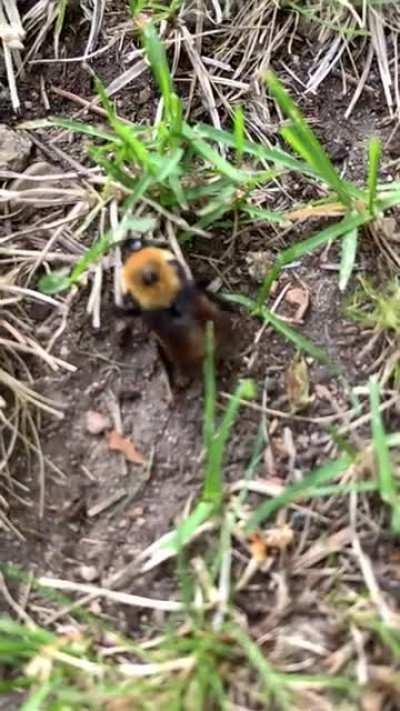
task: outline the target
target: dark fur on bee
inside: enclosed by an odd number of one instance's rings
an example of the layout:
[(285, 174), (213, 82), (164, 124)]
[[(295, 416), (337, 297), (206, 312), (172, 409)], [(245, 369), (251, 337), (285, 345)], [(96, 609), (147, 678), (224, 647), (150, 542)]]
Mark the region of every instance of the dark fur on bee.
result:
[(210, 295), (197, 283), (188, 277), (183, 267), (171, 252), (155, 247), (144, 247), (126, 257), (122, 270), (122, 282), (124, 295), (131, 301), (130, 315), (140, 314), (143, 321), (156, 336), (159, 346), (159, 351), (167, 371), (170, 382), (174, 382), (175, 371), (187, 377), (192, 377), (200, 373), (205, 354), (205, 334), (207, 322), (211, 321), (214, 327), (215, 355), (217, 361), (227, 358), (232, 350), (233, 328), (231, 316), (214, 297)]

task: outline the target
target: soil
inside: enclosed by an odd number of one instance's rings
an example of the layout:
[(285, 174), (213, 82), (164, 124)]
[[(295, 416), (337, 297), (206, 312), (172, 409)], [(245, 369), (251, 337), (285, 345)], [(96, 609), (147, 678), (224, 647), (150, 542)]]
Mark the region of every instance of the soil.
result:
[[(199, 493), (202, 481), (202, 383), (195, 383), (178, 395), (172, 404), (168, 402), (165, 377), (154, 343), (139, 320), (134, 322), (129, 345), (120, 346), (118, 320), (106, 287), (102, 299), (101, 329), (95, 333), (86, 314), (87, 292), (83, 288), (73, 300), (68, 325), (57, 346), (59, 355), (77, 367), (74, 374), (37, 373), (36, 388), (61, 403), (64, 420), (45, 419), (40, 433), (44, 455), (65, 474), (61, 478), (47, 468), (44, 519), (38, 519), (36, 470), (27, 473), (22, 453), (15, 465), (15, 476), (29, 486), (33, 505), (28, 509), (12, 499), (10, 519), (25, 537), (22, 542), (11, 533), (1, 533), (2, 560), (32, 573), (83, 581), (86, 567), (94, 569), (93, 582), (106, 582), (112, 574), (123, 569), (143, 549), (169, 529), (189, 498)], [(364, 383), (377, 352), (372, 350), (360, 364), (357, 357), (370, 336), (343, 316), (343, 298), (337, 287), (338, 254), (335, 245), (330, 251), (306, 258), (283, 274), (276, 289), (276, 295), (288, 284), (308, 290), (312, 303), (298, 329), (339, 363), (349, 383)], [(304, 111), (313, 121), (319, 136), (339, 167), (345, 166), (350, 178), (363, 178), (366, 141), (371, 134), (387, 139), (391, 131), (376, 68), (368, 80), (373, 93), (365, 91), (349, 121), (343, 117), (350, 98), (341, 96), (341, 82), (336, 77), (327, 78), (316, 96), (299, 97)], [(270, 329), (265, 330), (256, 347), (252, 345), (261, 323), (239, 312), (238, 325), (243, 343), (239, 360), (232, 371), (221, 375), (220, 388), (228, 391), (239, 377), (253, 377), (260, 393), (266, 388), (269, 408), (287, 410), (285, 375), (295, 350)], [(295, 449), (295, 469), (305, 472), (326, 459), (324, 425), (314, 421), (332, 411), (330, 401), (317, 395), (305, 414), (313, 422), (275, 418), (270, 424), (270, 439), (278, 452), (289, 426)], [(39, 67), (48, 89), (51, 114), (76, 116), (77, 105), (54, 94), (49, 87), (56, 85), (87, 99), (92, 98), (93, 82), (80, 63), (66, 64), (62, 76), (52, 64)], [(110, 416), (119, 411), (123, 430), (149, 462), (143, 466), (127, 463), (121, 455), (109, 450), (105, 435), (90, 435), (85, 427), (88, 410)], [(259, 423), (259, 413), (244, 407), (226, 453), (225, 477), (231, 482), (241, 478), (249, 461)], [(248, 273), (247, 251), (265, 249), (271, 233), (267, 226), (262, 231), (244, 233), (236, 243), (233, 260), (223, 278), (234, 291), (254, 294), (257, 286)], [(116, 98), (120, 114), (130, 119), (144, 121), (155, 115), (154, 91), (146, 74)], [(163, 598), (174, 596), (176, 584), (168, 565), (140, 578), (131, 574), (124, 581), (123, 590)], [(189, 259), (194, 273), (212, 279), (226, 267), (221, 257), (229, 244), (229, 236), (223, 235), (209, 247), (199, 243)], [(33, 71), (21, 84), (22, 114), (17, 120), (43, 117), (47, 113), (40, 99), (37, 76)], [(312, 393), (322, 384), (341, 406), (347, 402), (345, 391), (326, 366), (309, 362), (309, 373)], [(97, 74), (108, 82), (124, 70), (115, 47), (91, 63)], [(104, 606), (100, 609), (118, 617), (121, 628), (130, 630), (149, 617), (147, 613)], [(366, 270), (377, 262), (374, 245), (366, 242), (358, 257), (357, 269)], [(284, 482), (294, 476), (285, 453), (277, 454), (278, 474)], [(391, 548), (390, 541), (369, 551), (379, 571)], [(68, 150), (88, 166), (84, 144), (75, 139)], [(82, 38), (77, 34), (69, 38), (68, 55), (82, 53)], [(0, 120), (12, 126), (15, 121), (6, 102), (1, 103)], [(293, 317), (293, 310), (284, 300), (277, 313)], [(32, 307), (31, 318), (40, 325), (44, 315)], [(326, 513), (340, 523), (344, 510)], [(136, 99), (146, 87), (146, 103), (138, 105)], [(122, 12), (114, 17), (115, 24), (128, 18)], [(392, 431), (399, 425), (394, 414), (389, 424)], [(299, 526), (298, 514), (293, 513), (292, 525)], [(51, 42), (42, 54), (52, 56)], [(383, 176), (397, 176), (384, 168)], [(297, 186), (303, 200), (309, 197)], [(298, 239), (295, 230), (287, 239)], [(0, 599), (0, 606), (8, 610), (7, 604)], [(45, 131), (38, 134), (46, 142)], [(336, 529), (324, 524), (330, 533)], [(319, 227), (317, 222), (306, 230)]]

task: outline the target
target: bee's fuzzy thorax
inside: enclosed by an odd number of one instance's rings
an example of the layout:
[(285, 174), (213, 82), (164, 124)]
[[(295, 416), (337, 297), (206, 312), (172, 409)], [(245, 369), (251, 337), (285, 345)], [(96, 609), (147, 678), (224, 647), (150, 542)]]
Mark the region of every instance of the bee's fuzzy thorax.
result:
[(175, 256), (169, 251), (154, 247), (145, 247), (131, 254), (124, 263), (122, 270), (122, 284), (123, 292), (131, 296), (143, 311), (168, 308), (172, 305), (182, 288), (182, 277), (178, 271)]

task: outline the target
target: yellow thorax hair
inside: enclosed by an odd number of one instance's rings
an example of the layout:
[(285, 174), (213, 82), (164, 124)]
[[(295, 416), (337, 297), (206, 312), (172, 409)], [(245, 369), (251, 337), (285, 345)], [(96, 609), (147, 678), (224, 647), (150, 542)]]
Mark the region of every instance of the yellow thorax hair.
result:
[(130, 294), (143, 310), (170, 308), (182, 287), (182, 283), (175, 267), (171, 262), (176, 260), (175, 256), (167, 250), (154, 247), (145, 247), (129, 256), (122, 267), (122, 289), (125, 294)]

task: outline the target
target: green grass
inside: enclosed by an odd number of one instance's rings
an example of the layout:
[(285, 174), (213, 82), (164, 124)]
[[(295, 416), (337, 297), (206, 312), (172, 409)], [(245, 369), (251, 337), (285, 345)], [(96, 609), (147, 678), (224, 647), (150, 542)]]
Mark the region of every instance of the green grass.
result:
[(151, 15), (153, 22), (157, 23), (163, 21), (172, 19), (175, 14), (181, 9), (184, 3), (184, 0), (164, 0), (164, 2), (158, 2), (154, 0), (130, 0), (130, 6), (133, 18), (140, 20), (140, 14), (145, 13)]
[(270, 273), (266, 277), (259, 296), (260, 304), (264, 301), (274, 280), (278, 277), (282, 268), (293, 260), (311, 252), (334, 239), (342, 238), (341, 261), (339, 284), (341, 291), (345, 290), (352, 274), (356, 256), (359, 233), (362, 228), (389, 209), (400, 202), (400, 185), (393, 185), (387, 190), (385, 186), (379, 186), (378, 180), (381, 151), (380, 141), (376, 138), (371, 138), (369, 143), (366, 186), (362, 188), (341, 178), (321, 144), (295, 104), (273, 73), (267, 73), (266, 80), (268, 87), (284, 114), (289, 120), (289, 124), (280, 130), (283, 138), (308, 166), (309, 168), (330, 191), (328, 198), (318, 202), (318, 206), (325, 205), (328, 210), (330, 201), (337, 201), (342, 205), (345, 216), (341, 222), (325, 229), (308, 239), (282, 251)]
[[(238, 499), (236, 513), (230, 507), (226, 498), (223, 463), (228, 440), (243, 398), (254, 396), (254, 387), (247, 381), (239, 383), (225, 411), (217, 418), (215, 375), (213, 361), (213, 334), (210, 326), (207, 339), (207, 358), (205, 364), (204, 442), (206, 451), (203, 492), (192, 514), (174, 531), (168, 547), (177, 555), (177, 576), (186, 610), (165, 624), (164, 633), (157, 644), (148, 650), (137, 639), (133, 643), (108, 626), (103, 632), (121, 650), (118, 654), (103, 656), (102, 631), (103, 623), (92, 616), (78, 614), (76, 629), (62, 636), (36, 626), (23, 625), (6, 618), (0, 618), (0, 662), (7, 671), (0, 685), (0, 694), (15, 691), (27, 694), (20, 711), (69, 711), (104, 708), (110, 711), (124, 709), (123, 702), (130, 708), (146, 711), (157, 705), (161, 708), (201, 711), (206, 708), (229, 709), (236, 692), (236, 684), (241, 695), (246, 692), (250, 704), (271, 704), (279, 711), (290, 711), (304, 688), (331, 693), (337, 698), (355, 699), (359, 691), (351, 677), (282, 672), (269, 661), (267, 653), (257, 645), (247, 630), (237, 622), (234, 595), (234, 576), (232, 568), (233, 531), (244, 502), (243, 496)], [(350, 459), (346, 456), (324, 473), (315, 471), (300, 487), (289, 487), (286, 494), (270, 502), (269, 515), (301, 497), (326, 495), (321, 486), (349, 466)], [(195, 557), (202, 562), (200, 568), (192, 568), (188, 545), (207, 518), (215, 521), (216, 535), (200, 544)], [(260, 455), (264, 439), (257, 437), (246, 476), (253, 476), (260, 463)], [(257, 525), (266, 516), (264, 508), (255, 513)], [(47, 598), (46, 590), (38, 588), (33, 580), (34, 587)], [(67, 604), (64, 596), (60, 604)]]
[[(243, 399), (254, 397), (254, 386), (248, 381), (240, 382), (223, 414), (217, 417), (217, 400), (213, 353), (213, 332), (210, 325), (207, 335), (207, 357), (205, 362), (204, 443), (205, 448), (204, 483), (199, 502), (180, 526), (152, 545), (152, 555), (166, 552), (177, 559), (177, 575), (186, 609), (176, 618), (170, 618), (158, 643), (148, 649), (138, 634), (133, 642), (86, 613), (74, 612), (80, 622), (75, 629), (62, 636), (34, 625), (23, 625), (4, 617), (0, 619), (0, 662), (6, 670), (0, 685), (0, 695), (14, 690), (26, 695), (20, 711), (72, 711), (104, 708), (110, 711), (132, 708), (147, 711), (157, 705), (161, 708), (201, 711), (206, 708), (228, 709), (235, 696), (237, 683), (240, 694), (246, 691), (249, 705), (269, 703), (279, 711), (289, 711), (301, 696), (303, 689), (356, 703), (360, 690), (350, 671), (340, 676), (283, 672), (270, 662), (267, 651), (259, 646), (248, 631), (238, 622), (235, 606), (235, 580), (233, 568), (233, 533), (240, 520), (247, 520), (245, 535), (258, 529), (280, 511), (297, 502), (329, 496), (347, 496), (352, 492), (377, 492), (393, 512), (393, 524), (398, 525), (398, 495), (389, 458), (389, 449), (399, 446), (400, 435), (385, 435), (379, 411), (379, 393), (376, 381), (370, 380), (373, 443), (378, 463), (378, 480), (341, 483), (340, 478), (358, 458), (351, 447), (340, 457), (305, 475), (301, 481), (287, 486), (282, 494), (263, 503), (249, 515), (244, 496), (239, 496), (233, 506), (228, 501), (224, 479), (224, 458), (229, 437)], [(372, 619), (369, 626), (394, 655), (398, 649), (398, 634)], [(263, 430), (261, 426), (245, 478), (253, 476), (262, 464)], [(190, 544), (206, 521), (213, 522), (213, 535), (197, 541), (196, 556), (197, 566), (191, 566)], [(103, 634), (121, 650), (117, 654), (104, 656)], [(33, 582), (34, 588), (47, 599), (47, 593)], [(144, 642), (149, 635), (144, 631)]]
[[(125, 649), (115, 657), (103, 655), (101, 623), (78, 613), (81, 633), (64, 637), (36, 626), (25, 626), (5, 618), (0, 619), (0, 662), (8, 670), (0, 684), (0, 693), (24, 689), (28, 696), (21, 711), (71, 711), (78, 709), (120, 710), (122, 700), (138, 709), (229, 709), (237, 680), (245, 685), (250, 704), (265, 704), (282, 711), (293, 708), (301, 688), (328, 691), (336, 703), (341, 697), (356, 704), (359, 691), (353, 669), (346, 668), (342, 676), (282, 672), (268, 659), (268, 647), (261, 647), (239, 621), (235, 606), (234, 537), (239, 531), (245, 542), (248, 535), (278, 521), (282, 512), (289, 518), (291, 505), (333, 496), (346, 497), (355, 492), (379, 497), (390, 513), (393, 534), (400, 533), (399, 489), (390, 449), (399, 446), (399, 435), (387, 435), (380, 410), (380, 394), (377, 380), (371, 379), (369, 386), (372, 440), (371, 447), (376, 457), (376, 474), (365, 480), (341, 478), (365, 456), (340, 438), (331, 437), (342, 446), (342, 454), (286, 485), (281, 495), (250, 506), (246, 488), (233, 500), (228, 494), (223, 471), (228, 444), (242, 403), (256, 397), (253, 381), (240, 381), (221, 414), (218, 406), (213, 354), (213, 331), (207, 332), (203, 434), (205, 457), (202, 492), (183, 522), (149, 547), (145, 563), (150, 570), (169, 558), (176, 558), (177, 576), (185, 606), (184, 614), (166, 623), (162, 640), (151, 650), (118, 635), (116, 643)], [(309, 125), (274, 74), (265, 77), (270, 95), (277, 102), (287, 121), (280, 132), (289, 150), (250, 142), (246, 136), (246, 116), (242, 108), (235, 109), (231, 130), (218, 130), (211, 126), (186, 122), (182, 102), (175, 91), (165, 49), (154, 28), (140, 13), (150, 13), (155, 22), (170, 18), (182, 6), (179, 0), (168, 4), (137, 0), (131, 4), (138, 22), (137, 27), (162, 100), (161, 118), (155, 126), (128, 124), (119, 118), (100, 81), (96, 85), (107, 113), (108, 129), (56, 118), (55, 125), (90, 136), (90, 155), (109, 178), (102, 196), (104, 204), (119, 195), (120, 221), (118, 232), (103, 234), (69, 272), (47, 274), (39, 283), (44, 292), (56, 294), (82, 282), (89, 268), (128, 233), (145, 234), (162, 226), (165, 215), (177, 226), (179, 239), (188, 246), (195, 239), (228, 231), (236, 218), (239, 225), (268, 222), (287, 225), (291, 215), (253, 204), (254, 191), (272, 186), (282, 173), (290, 171), (324, 192), (323, 200), (302, 206), (312, 218), (314, 209), (323, 209), (330, 220), (332, 207), (339, 205), (341, 220), (324, 226), (305, 240), (293, 243), (281, 251), (254, 299), (239, 293), (226, 296), (272, 327), (286, 341), (329, 367), (332, 375), (343, 377), (339, 366), (331, 363), (326, 353), (274, 314), (266, 305), (272, 286), (286, 266), (337, 239), (341, 242), (340, 289), (344, 291), (351, 280), (364, 227), (400, 202), (400, 184), (379, 185), (380, 145), (376, 138), (369, 142), (365, 183), (362, 187), (342, 178)], [(398, 332), (398, 285), (383, 293), (369, 287), (366, 302), (358, 301), (359, 318), (374, 328)], [(266, 426), (264, 421), (260, 426), (251, 460), (243, 476), (247, 480), (262, 470)], [(383, 645), (398, 658), (399, 636), (381, 623), (369, 623)], [(190, 559), (196, 539), (196, 568)], [(128, 667), (139, 676), (134, 679), (128, 677)]]
[(399, 486), (392, 463), (389, 448), (380, 410), (379, 384), (376, 378), (370, 378), (369, 386), (370, 394), (370, 405), (372, 417), (371, 421), (374, 450), (377, 463), (379, 490), (382, 501), (386, 503), (391, 509), (391, 528), (393, 533), (398, 535), (400, 532), (400, 497)]
[[(0, 618), (0, 662), (8, 671), (0, 685), (0, 694), (16, 690), (26, 697), (19, 708), (23, 711), (76, 711), (83, 708), (91, 711), (135, 708), (139, 711), (147, 711), (153, 708), (202, 711), (206, 708), (228, 709), (234, 686), (233, 674), (242, 679), (241, 694), (248, 684), (248, 698), (255, 703), (273, 703), (277, 711), (289, 711), (295, 701), (297, 687), (327, 689), (354, 697), (354, 684), (344, 676), (304, 675), (278, 672), (269, 662), (246, 632), (236, 624), (229, 622), (217, 633), (206, 623), (192, 624), (184, 634), (171, 627), (154, 650), (147, 651), (119, 635), (115, 639), (124, 651), (115, 657), (109, 655), (102, 659), (101, 646), (92, 631), (63, 637), (37, 627), (32, 629), (6, 618)], [(130, 669), (135, 669), (136, 678), (129, 679)]]
[(348, 301), (345, 310), (346, 315), (368, 328), (372, 328), (376, 332), (398, 337), (400, 334), (400, 284), (398, 279), (394, 278), (390, 280), (385, 284), (377, 286), (373, 284), (372, 280), (364, 277), (359, 279), (359, 287), (355, 289)]
[(284, 88), (273, 74), (269, 73), (266, 78), (269, 90), (290, 122), (281, 129), (282, 136), (293, 152), (287, 152), (278, 147), (271, 148), (246, 140), (245, 115), (240, 108), (235, 110), (232, 131), (220, 130), (200, 123), (192, 125), (185, 121), (183, 105), (174, 88), (165, 49), (150, 21), (142, 18), (139, 31), (145, 52), (161, 95), (162, 113), (158, 125), (148, 126), (129, 124), (119, 119), (100, 82), (97, 87), (108, 116), (109, 131), (95, 128), (87, 124), (63, 119), (53, 119), (57, 126), (91, 136), (97, 142), (89, 149), (93, 160), (103, 169), (109, 180), (109, 189), (102, 192), (104, 202), (115, 196), (115, 185), (121, 190), (120, 210), (122, 217), (122, 227), (117, 236), (110, 233), (102, 236), (69, 274), (49, 274), (40, 281), (40, 288), (49, 293), (61, 291), (80, 281), (87, 269), (131, 229), (140, 233), (140, 219), (135, 217), (135, 211), (144, 203), (148, 219), (161, 220), (167, 214), (178, 226), (178, 238), (184, 242), (212, 231), (229, 229), (235, 218), (242, 225), (263, 221), (286, 225), (291, 215), (253, 204), (252, 196), (255, 189), (268, 189), (282, 172), (291, 171), (316, 184), (325, 191), (326, 197), (317, 204), (305, 206), (311, 217), (315, 208), (326, 210), (327, 217), (333, 205), (339, 205), (344, 217), (339, 223), (326, 227), (307, 239), (282, 250), (259, 291), (259, 304), (263, 303), (272, 284), (287, 263), (308, 254), (335, 239), (342, 239), (342, 262), (339, 285), (342, 290), (346, 288), (353, 270), (360, 233), (363, 227), (394, 205), (400, 204), (400, 185), (380, 186), (378, 176), (381, 149), (377, 138), (370, 141), (366, 186), (360, 187), (341, 178), (319, 141)]
[[(63, 636), (36, 626), (24, 625), (4, 617), (0, 619), (0, 663), (6, 671), (0, 684), (0, 694), (16, 691), (25, 696), (20, 711), (75, 711), (79, 709), (117, 711), (127, 708), (149, 711), (157, 705), (161, 708), (201, 711), (205, 708), (228, 709), (236, 692), (248, 694), (248, 705), (269, 703), (279, 711), (289, 711), (301, 697), (302, 690), (309, 689), (333, 699), (356, 703), (360, 691), (352, 674), (331, 675), (282, 672), (269, 661), (268, 655), (236, 621), (232, 559), (232, 533), (235, 515), (223, 503), (222, 455), (226, 448), (226, 438), (234, 419), (232, 414), (238, 405), (235, 397), (220, 421), (216, 424), (215, 387), (212, 363), (212, 338), (208, 337), (209, 356), (205, 370), (206, 390), (204, 437), (207, 449), (205, 472), (204, 499), (212, 502), (218, 517), (220, 533), (206, 543), (206, 552), (197, 550), (196, 559), (204, 561), (198, 578), (189, 563), (188, 539), (180, 536), (177, 574), (186, 608), (183, 614), (185, 625), (182, 629), (182, 615), (165, 623), (164, 632), (157, 644), (148, 649), (140, 641), (140, 633), (133, 642), (108, 626), (104, 633), (120, 651), (104, 657), (102, 622), (91, 617)], [(372, 490), (359, 484), (326, 486), (348, 468), (354, 458), (346, 455), (307, 476), (301, 483), (287, 487), (284, 493), (261, 506), (247, 523), (249, 532), (280, 509), (300, 500), (334, 494), (345, 496), (351, 491)], [(374, 631), (385, 646), (398, 655), (398, 634), (370, 616), (363, 621), (355, 618), (356, 623)], [(253, 475), (259, 461), (259, 445), (249, 466)], [(386, 446), (398, 445), (398, 437), (386, 438)], [(226, 602), (221, 596), (223, 588), (227, 590)]]

